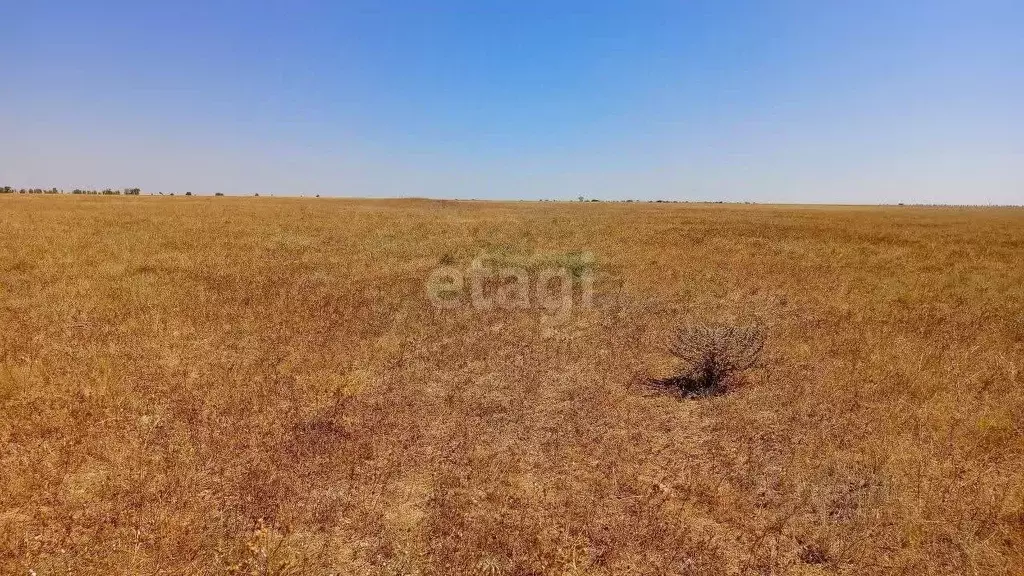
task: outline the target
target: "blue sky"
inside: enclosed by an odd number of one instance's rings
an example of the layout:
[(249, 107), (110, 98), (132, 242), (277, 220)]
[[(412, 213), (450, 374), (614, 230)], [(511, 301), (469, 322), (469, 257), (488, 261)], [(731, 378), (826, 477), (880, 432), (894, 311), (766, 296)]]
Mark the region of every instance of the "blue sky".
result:
[(859, 2), (764, 1), (586, 2), (312, 2), (64, 2), (0, 0), (0, 134), (0, 184), (66, 188), (139, 186), (148, 191), (551, 199), (606, 198), (849, 203), (1024, 203), (1024, 4), (1009, 1)]

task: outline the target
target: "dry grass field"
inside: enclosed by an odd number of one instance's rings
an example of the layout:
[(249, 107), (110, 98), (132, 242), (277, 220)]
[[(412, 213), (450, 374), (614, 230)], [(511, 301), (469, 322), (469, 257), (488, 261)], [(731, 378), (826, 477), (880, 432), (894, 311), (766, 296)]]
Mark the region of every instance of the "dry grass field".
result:
[[(771, 574), (1020, 574), (1024, 556), (1024, 209), (588, 203), (509, 203), (248, 198), (12, 196), (0, 198), (0, 574), (483, 574), (494, 575)], [(585, 253), (595, 294), (557, 317), (540, 307), (434, 307), (424, 290), (427, 279), (441, 265), (467, 268), (481, 253), (528, 268), (575, 261)], [(685, 400), (646, 384), (675, 370), (664, 343), (679, 325), (704, 321), (757, 322), (768, 336), (761, 362), (727, 395)]]

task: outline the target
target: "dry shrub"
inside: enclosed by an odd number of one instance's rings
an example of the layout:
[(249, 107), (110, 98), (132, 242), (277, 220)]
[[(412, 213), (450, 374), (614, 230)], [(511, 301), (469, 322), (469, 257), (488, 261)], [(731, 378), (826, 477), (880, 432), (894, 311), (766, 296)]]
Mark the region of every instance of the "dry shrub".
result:
[(674, 389), (689, 397), (702, 397), (723, 394), (736, 384), (738, 376), (757, 365), (765, 344), (765, 332), (757, 325), (739, 326), (723, 323), (704, 323), (683, 326), (676, 331), (667, 350), (681, 362), (682, 372), (678, 375), (656, 381), (660, 385)]

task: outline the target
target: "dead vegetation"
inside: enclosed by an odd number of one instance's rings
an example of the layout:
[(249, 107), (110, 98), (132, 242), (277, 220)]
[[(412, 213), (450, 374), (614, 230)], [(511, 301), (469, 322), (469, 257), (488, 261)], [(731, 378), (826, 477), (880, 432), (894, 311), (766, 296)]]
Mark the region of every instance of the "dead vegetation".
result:
[(688, 397), (705, 397), (723, 394), (736, 385), (737, 379), (744, 373), (757, 365), (765, 344), (765, 335), (762, 328), (755, 326), (739, 326), (721, 323), (687, 324), (676, 331), (667, 350), (681, 362), (681, 372), (671, 377), (655, 380), (657, 386), (674, 390)]
[[(169, 197), (4, 195), (0, 208), (0, 574), (75, 574), (1014, 574), (1024, 562), (1024, 347), (1021, 335), (1024, 215), (1020, 210), (382, 201)], [(434, 309), (424, 293), (425, 280), (442, 259), (463, 266), (492, 246), (507, 246), (510, 254), (593, 254), (596, 305), (553, 323), (535, 309)], [(771, 340), (735, 392), (688, 403), (630, 385), (650, 374), (681, 373), (662, 341), (683, 319), (739, 318), (756, 309)]]

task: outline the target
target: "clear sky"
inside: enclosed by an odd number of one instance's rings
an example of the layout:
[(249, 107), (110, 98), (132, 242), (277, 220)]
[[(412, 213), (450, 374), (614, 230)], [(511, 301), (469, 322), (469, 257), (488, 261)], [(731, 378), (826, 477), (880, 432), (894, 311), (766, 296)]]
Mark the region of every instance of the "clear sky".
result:
[(487, 198), (745, 200), (769, 202), (844, 202), (1024, 203), (1024, 5), (1019, 1), (686, 1), (659, 2), (303, 1), (192, 2), (0, 0), (0, 185), (67, 188), (142, 187), (144, 191)]

